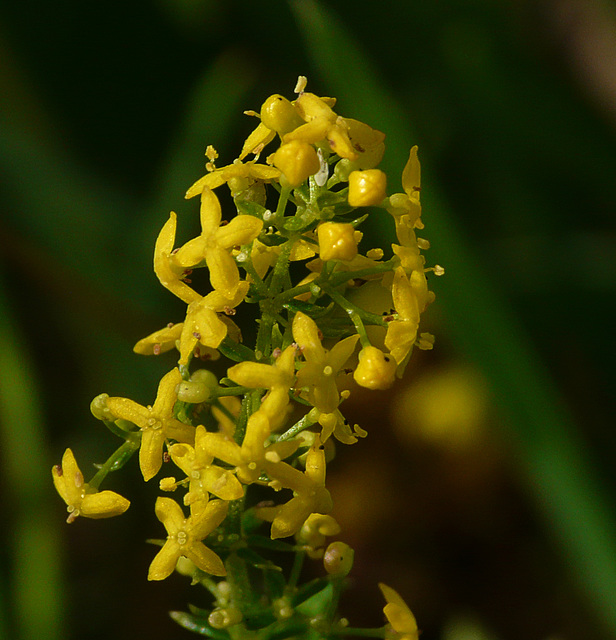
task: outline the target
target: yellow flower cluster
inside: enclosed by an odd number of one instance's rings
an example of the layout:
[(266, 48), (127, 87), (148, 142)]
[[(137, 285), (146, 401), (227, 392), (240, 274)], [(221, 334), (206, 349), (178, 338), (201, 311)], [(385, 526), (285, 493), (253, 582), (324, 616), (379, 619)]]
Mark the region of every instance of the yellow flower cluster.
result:
[[(56, 487), (69, 506), (70, 516), (107, 517), (128, 509), (128, 501), (112, 491), (96, 492), (101, 480), (138, 449), (143, 480), (149, 481), (171, 462), (176, 472), (159, 480), (165, 492), (181, 491), (184, 508), (171, 497), (158, 497), (154, 511), (168, 533), (150, 567), (149, 580), (168, 578), (183, 557), (200, 575), (225, 576), (250, 540), (248, 518), (271, 523), (270, 541), (295, 536), (298, 548), (312, 557), (323, 557), (331, 580), (342, 579), (352, 565), (352, 550), (338, 542), (325, 549), (325, 537), (340, 532), (330, 515), (333, 504), (326, 486), (326, 466), (336, 441), (351, 445), (367, 433), (357, 425), (349, 426), (340, 409), (353, 383), (365, 389), (386, 390), (403, 371), (414, 346), (432, 348), (432, 335), (418, 332), (420, 316), (435, 296), (428, 289), (426, 272), (442, 273), (442, 267), (427, 269), (421, 251), (430, 245), (415, 235), (422, 228), (418, 147), (413, 147), (401, 178), (402, 192), (387, 196), (387, 176), (377, 167), (385, 151), (384, 134), (363, 123), (336, 114), (335, 100), (305, 91), (305, 79), (300, 79), (294, 101), (277, 94), (267, 99), (256, 116), (261, 120), (232, 164), (216, 168), (217, 151), (207, 147), (207, 173), (189, 188), (185, 197), (200, 199), (200, 234), (176, 247), (177, 216), (173, 211), (160, 232), (154, 249), (154, 270), (162, 285), (187, 305), (184, 318), (138, 341), (135, 352), (155, 356), (177, 349), (178, 363), (161, 379), (153, 405), (144, 406), (128, 398), (100, 396), (93, 402), (93, 413), (126, 442), (87, 486), (69, 449), (53, 474)], [(386, 260), (384, 248), (367, 246), (358, 225), (373, 214), (390, 217), (397, 239)], [(398, 638), (416, 638), (415, 618), (393, 590), (381, 585), (388, 604), (385, 611)], [(231, 318), (242, 303), (259, 306), (253, 348), (245, 344), (240, 329)], [(284, 497), (246, 509), (247, 488), (255, 484)], [(228, 187), (237, 210), (226, 221), (216, 189)], [(220, 380), (201, 363), (222, 357), (232, 362)], [(379, 309), (360, 302), (364, 288), (379, 288), (380, 294), (367, 297), (387, 300)], [(204, 268), (210, 289), (202, 292), (193, 282), (192, 272)], [(277, 145), (262, 162), (262, 155), (275, 140)], [(229, 620), (238, 625), (237, 607)]]

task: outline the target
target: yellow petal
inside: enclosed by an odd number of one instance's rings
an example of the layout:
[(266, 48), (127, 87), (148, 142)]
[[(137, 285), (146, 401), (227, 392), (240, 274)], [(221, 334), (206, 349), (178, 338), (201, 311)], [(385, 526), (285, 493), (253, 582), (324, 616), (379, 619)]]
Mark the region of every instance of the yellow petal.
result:
[(181, 554), (180, 550), (180, 546), (174, 539), (168, 539), (155, 557), (150, 565), (148, 573), (148, 580), (163, 580), (173, 573), (178, 560)]
[(199, 542), (193, 544), (189, 547), (182, 549), (182, 553), (200, 569), (205, 572), (211, 575), (221, 576), (225, 576), (227, 572), (222, 561), (219, 556), (203, 544)]
[(215, 235), (217, 244), (222, 248), (227, 249), (236, 246), (240, 246), (248, 243), (258, 236), (262, 229), (263, 225), (262, 220), (249, 215), (238, 215), (229, 222), (229, 224), (221, 227), (217, 230)]
[(408, 196), (417, 198), (419, 195), (421, 183), (421, 174), (420, 163), (418, 157), (418, 148), (415, 144), (410, 151), (409, 158), (402, 174), (402, 185), (404, 190)]
[(128, 500), (116, 492), (105, 490), (105, 491), (87, 494), (82, 501), (80, 509), (80, 515), (95, 519), (111, 517), (119, 515), (125, 512), (131, 504)]

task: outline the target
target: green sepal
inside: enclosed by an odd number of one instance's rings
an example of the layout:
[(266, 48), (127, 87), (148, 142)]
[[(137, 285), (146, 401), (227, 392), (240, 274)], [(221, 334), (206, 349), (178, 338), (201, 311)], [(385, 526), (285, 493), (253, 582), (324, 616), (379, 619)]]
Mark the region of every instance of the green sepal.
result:
[(191, 632), (217, 640), (229, 640), (229, 634), (224, 630), (212, 628), (207, 621), (207, 616), (195, 615), (187, 612), (177, 611), (172, 611), (168, 614), (177, 624)]
[(264, 573), (264, 577), (265, 587), (269, 596), (270, 601), (281, 598), (284, 594), (287, 585), (285, 577), (282, 572), (268, 571)]
[(237, 556), (252, 566), (263, 571), (282, 572), (282, 568), (262, 556), (250, 548), (245, 547), (243, 548), (238, 548), (235, 552)]
[(122, 468), (131, 458), (138, 449), (139, 447), (136, 445), (126, 449), (114, 462), (109, 471), (111, 472), (116, 471)]
[(334, 597), (334, 588), (332, 583), (328, 583), (323, 589), (306, 600), (299, 605), (295, 607), (297, 611), (310, 618), (322, 616), (329, 610)]
[(329, 578), (325, 577), (321, 577), (304, 584), (296, 590), (291, 599), (291, 603), (294, 608), (296, 608), (322, 591), (330, 584)]
[(222, 355), (236, 362), (253, 361), (257, 361), (254, 352), (249, 348), (244, 345), (235, 342), (227, 337), (226, 336), (218, 347), (218, 349)]
[[(295, 552), (295, 546), (281, 540), (272, 540), (270, 537), (253, 534), (246, 537), (246, 543), (250, 546), (266, 549), (271, 551), (284, 552)], [(260, 520), (261, 525), (264, 520)]]
[(267, 209), (258, 203), (237, 198), (235, 200), (235, 204), (239, 214), (248, 215), (262, 219)]
[(326, 307), (312, 304), (308, 302), (293, 299), (283, 304), (283, 307), (295, 313), (300, 311), (306, 315), (309, 315), (312, 319), (324, 316), (331, 311), (332, 305), (331, 304)]

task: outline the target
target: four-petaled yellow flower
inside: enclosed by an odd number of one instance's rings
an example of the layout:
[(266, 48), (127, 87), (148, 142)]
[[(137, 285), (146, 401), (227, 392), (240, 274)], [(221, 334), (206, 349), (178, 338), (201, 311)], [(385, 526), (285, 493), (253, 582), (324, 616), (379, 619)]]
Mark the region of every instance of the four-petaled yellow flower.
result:
[[(399, 266), (395, 272), (392, 287), (392, 296), (395, 309), (397, 313), (397, 319), (392, 321), (388, 324), (385, 344), (398, 365), (403, 363), (411, 351), (416, 339), (419, 325), (420, 312), (418, 298), (403, 268)], [(418, 272), (414, 271), (411, 277)]]
[(243, 442), (240, 446), (228, 436), (222, 433), (205, 433), (202, 440), (204, 450), (210, 455), (235, 467), (238, 478), (245, 484), (250, 484), (256, 481), (263, 471), (267, 458), (278, 460), (284, 459), (293, 453), (298, 447), (298, 442), (287, 441), (266, 445), (266, 441), (270, 434), (269, 420), (265, 412), (260, 410), (249, 417)]
[(220, 576), (226, 575), (226, 570), (222, 561), (216, 553), (204, 545), (202, 541), (220, 525), (226, 516), (228, 509), (228, 503), (220, 500), (213, 500), (197, 512), (186, 518), (180, 506), (172, 498), (160, 497), (156, 500), (155, 511), (156, 515), (163, 524), (168, 534), (167, 540), (152, 562), (149, 568), (148, 580), (162, 580), (168, 577), (175, 569), (178, 559), (183, 556), (189, 559), (201, 570), (211, 575)]
[(379, 583), (379, 587), (387, 602), (383, 610), (386, 617), (392, 629), (385, 637), (392, 640), (418, 640), (419, 634), (415, 617), (400, 595), (393, 589), (382, 583)]
[(323, 514), (329, 513), (333, 507), (331, 496), (325, 485), (326, 468), (324, 447), (317, 435), (315, 440), (306, 457), (306, 467), (305, 474), (285, 462), (265, 461), (265, 470), (272, 479), (274, 488), (287, 488), (293, 490), (294, 496), (287, 503), (274, 507), (263, 507), (257, 509), (257, 514), (265, 520), (272, 521), (271, 538), (276, 539), (293, 535), (299, 531), (309, 516), (314, 513)]
[(264, 412), (269, 420), (271, 430), (275, 431), (284, 421), (286, 417), (286, 409), (289, 403), (289, 391), (295, 383), (295, 360), (296, 348), (291, 344), (278, 357), (273, 365), (251, 362), (242, 362), (230, 368), (227, 372), (227, 376), (238, 384), (250, 388), (265, 388), (270, 389), (261, 404), (260, 411)]
[(301, 140), (310, 144), (315, 144), (324, 140), (328, 142), (331, 150), (342, 158), (356, 160), (358, 155), (349, 138), (347, 122), (335, 113), (325, 100), (311, 93), (304, 92), (294, 102), (295, 108), (305, 123), (283, 136), (283, 142), (287, 143), (296, 140)]
[(218, 314), (222, 312), (229, 312), (242, 302), (249, 288), (249, 283), (245, 281), (240, 281), (233, 296), (229, 298), (216, 289), (197, 301), (193, 302), (189, 305), (180, 337), (180, 357), (179, 364), (187, 364), (190, 357), (198, 343), (206, 347), (216, 349), (228, 333), (229, 325), (233, 326), (232, 320)]
[(297, 381), (297, 388), (308, 387), (308, 400), (319, 410), (330, 414), (339, 406), (339, 394), (336, 382), (336, 377), (353, 352), (359, 336), (357, 335), (347, 337), (335, 344), (332, 349), (328, 351), (322, 346), (317, 325), (310, 317), (299, 311), (294, 318), (292, 327), (293, 337), (306, 361), (298, 372)]
[(153, 406), (143, 406), (130, 399), (118, 397), (111, 397), (107, 399), (107, 406), (116, 419), (120, 418), (132, 422), (141, 429), (142, 435), (139, 457), (140, 467), (145, 481), (149, 480), (157, 474), (162, 465), (163, 447), (166, 439), (170, 439), (190, 443), (194, 442), (195, 428), (185, 424), (174, 418), (172, 414), (177, 397), (176, 388), (183, 378), (177, 368), (166, 374), (160, 381), (156, 399)]
[(184, 504), (188, 506), (200, 502), (204, 504), (208, 501), (209, 493), (227, 501), (239, 499), (244, 495), (244, 491), (239, 481), (231, 471), (213, 464), (214, 457), (204, 447), (205, 426), (199, 425), (196, 429), (194, 446), (182, 443), (177, 443), (171, 446), (169, 451), (173, 461), (186, 475), (189, 480), (189, 490), (184, 497)]
[(226, 225), (221, 226), (222, 214), (219, 200), (210, 188), (204, 187), (201, 197), (200, 217), (201, 221), (201, 234), (184, 245), (173, 254), (172, 259), (177, 266), (185, 270), (193, 268), (205, 260), (209, 271), (212, 287), (228, 298), (234, 298), (240, 282), (239, 270), (236, 263), (230, 252), (233, 247), (247, 244), (258, 236), (263, 226), (262, 220), (249, 215), (238, 215)]
[(71, 523), (79, 516), (96, 519), (111, 517), (122, 514), (128, 509), (130, 502), (125, 498), (115, 492), (108, 490), (100, 492), (92, 488), (84, 481), (84, 477), (77, 464), (72, 450), (68, 447), (63, 456), (61, 465), (55, 465), (52, 469), (52, 475), (55, 488), (66, 504), (69, 515), (66, 522)]

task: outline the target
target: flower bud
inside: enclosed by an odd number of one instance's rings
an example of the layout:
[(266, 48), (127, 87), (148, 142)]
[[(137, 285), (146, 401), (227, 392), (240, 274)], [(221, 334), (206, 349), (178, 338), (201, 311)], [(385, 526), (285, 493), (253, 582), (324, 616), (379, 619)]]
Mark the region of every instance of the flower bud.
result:
[(309, 176), (313, 175), (319, 171), (321, 167), (321, 163), (318, 154), (314, 147), (306, 142), (299, 140), (293, 140), (284, 144), (278, 149), (274, 155), (273, 164), (282, 171), (288, 182), (291, 187), (297, 187), (306, 180)]
[(342, 223), (324, 222), (317, 229), (317, 233), (319, 244), (320, 257), (324, 261), (335, 259), (349, 261), (353, 259), (357, 254), (357, 244), (354, 227), (350, 224), (346, 223)]
[(233, 607), (228, 607), (226, 608), (218, 608), (213, 610), (208, 617), (208, 621), (211, 627), (218, 629), (223, 629), (239, 623), (243, 617), (241, 612), (237, 609)]
[(90, 408), (91, 412), (96, 419), (114, 422), (116, 418), (107, 407), (107, 400), (110, 396), (104, 392), (95, 397), (90, 404)]
[(328, 574), (339, 577), (344, 577), (349, 573), (353, 565), (354, 551), (350, 546), (345, 543), (340, 541), (336, 541), (331, 543), (327, 548), (324, 555), (323, 560), (324, 567)]
[(363, 347), (359, 355), (359, 363), (353, 375), (356, 382), (361, 386), (374, 390), (382, 390), (390, 388), (394, 381), (397, 364), (394, 358), (385, 354), (379, 349), (373, 346)]
[(386, 174), (382, 171), (378, 169), (371, 169), (363, 171), (354, 171), (349, 174), (349, 184), (348, 201), (351, 206), (356, 207), (362, 207), (380, 204), (386, 196)]
[(293, 130), (304, 123), (291, 102), (281, 95), (276, 94), (269, 97), (263, 104), (261, 108), (261, 120), (264, 125), (270, 129), (282, 135)]
[(210, 398), (211, 392), (209, 388), (203, 383), (188, 381), (180, 382), (176, 388), (178, 400), (193, 404), (197, 404), (205, 402)]

